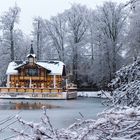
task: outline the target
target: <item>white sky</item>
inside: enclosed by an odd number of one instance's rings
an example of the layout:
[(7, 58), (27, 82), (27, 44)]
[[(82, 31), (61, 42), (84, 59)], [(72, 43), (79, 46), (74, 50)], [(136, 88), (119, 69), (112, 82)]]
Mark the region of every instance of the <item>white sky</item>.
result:
[[(3, 12), (8, 10), (10, 6), (11, 7), (12, 7), (16, 4), (15, 3), (21, 8), (20, 19), (19, 28), (24, 32), (27, 34), (30, 34), (32, 29), (32, 25), (33, 17), (40, 16), (43, 18), (49, 19), (52, 15), (53, 16), (57, 15), (57, 13), (61, 13), (62, 12), (66, 9), (70, 8), (72, 3), (78, 3), (87, 5), (87, 7), (91, 8), (95, 8), (97, 4), (98, 5), (101, 5), (104, 1), (108, 1), (106, 0), (0, 0), (0, 14), (1, 16)], [(129, 0), (112, 0), (110, 1), (119, 2), (124, 2)]]

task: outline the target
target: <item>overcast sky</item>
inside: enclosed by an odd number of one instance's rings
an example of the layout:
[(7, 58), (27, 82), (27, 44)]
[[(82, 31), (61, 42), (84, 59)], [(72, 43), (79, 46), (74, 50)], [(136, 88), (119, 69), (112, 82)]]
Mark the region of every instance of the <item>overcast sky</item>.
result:
[[(74, 3), (78, 3), (87, 5), (87, 7), (91, 8), (95, 8), (97, 4), (98, 5), (101, 5), (105, 0), (0, 0), (0, 15), (5, 11), (6, 11), (10, 8), (8, 7), (12, 7), (16, 4), (15, 3), (21, 8), (20, 19), (20, 25), (19, 25), (21, 30), (23, 30), (23, 32), (30, 35), (32, 28), (32, 21), (33, 17), (38, 16), (42, 16), (40, 17), (48, 19), (52, 16), (58, 15), (56, 14), (62, 12), (66, 9), (70, 8), (71, 4)], [(118, 2), (124, 2), (129, 0), (113, 0), (111, 1)]]

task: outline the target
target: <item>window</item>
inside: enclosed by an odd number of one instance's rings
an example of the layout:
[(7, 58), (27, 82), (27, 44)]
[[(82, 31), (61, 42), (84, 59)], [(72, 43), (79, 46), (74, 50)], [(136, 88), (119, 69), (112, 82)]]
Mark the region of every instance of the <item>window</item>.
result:
[(38, 76), (38, 69), (28, 69), (28, 75), (31, 76)]

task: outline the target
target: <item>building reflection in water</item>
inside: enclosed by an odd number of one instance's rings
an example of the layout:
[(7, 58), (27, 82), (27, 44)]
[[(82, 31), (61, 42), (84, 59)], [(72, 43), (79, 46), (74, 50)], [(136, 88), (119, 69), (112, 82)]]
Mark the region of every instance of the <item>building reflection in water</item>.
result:
[(36, 102), (32, 103), (28, 102), (11, 102), (4, 104), (0, 105), (0, 109), (3, 110), (1, 109), (6, 109), (10, 110), (8, 109), (13, 110), (31, 110), (42, 109), (44, 107), (47, 109), (60, 108), (60, 106), (53, 105), (49, 104), (44, 104), (40, 102)]

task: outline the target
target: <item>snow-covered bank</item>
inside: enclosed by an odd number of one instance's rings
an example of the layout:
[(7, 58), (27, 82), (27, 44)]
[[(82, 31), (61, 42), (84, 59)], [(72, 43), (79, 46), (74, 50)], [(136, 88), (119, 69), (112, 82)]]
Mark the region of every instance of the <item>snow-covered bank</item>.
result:
[(111, 92), (105, 91), (80, 91), (80, 93), (79, 91), (77, 95), (80, 97), (97, 97), (100, 98), (98, 97), (103, 98), (111, 98), (110, 93)]

